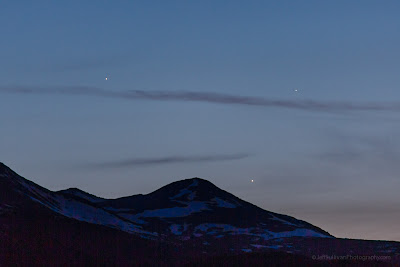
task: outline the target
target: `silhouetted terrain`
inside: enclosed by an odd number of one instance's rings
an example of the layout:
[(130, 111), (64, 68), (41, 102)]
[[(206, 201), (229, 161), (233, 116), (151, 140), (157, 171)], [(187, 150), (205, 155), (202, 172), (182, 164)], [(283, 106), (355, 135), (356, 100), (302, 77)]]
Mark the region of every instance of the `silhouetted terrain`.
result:
[[(400, 242), (342, 239), (336, 238), (318, 227), (292, 217), (267, 211), (240, 199), (205, 180), (196, 178), (175, 182), (146, 195), (137, 195), (115, 199), (105, 199), (94, 196), (75, 188), (56, 192), (50, 191), (21, 177), (0, 162), (0, 266), (25, 266), (72, 265), (76, 266), (105, 265), (133, 266), (138, 265), (179, 266), (286, 266), (301, 265), (312, 266), (341, 265), (345, 264), (365, 266), (386, 263), (391, 265), (399, 263)], [(323, 255), (360, 255), (391, 256), (383, 261), (374, 260), (316, 260), (312, 258)]]

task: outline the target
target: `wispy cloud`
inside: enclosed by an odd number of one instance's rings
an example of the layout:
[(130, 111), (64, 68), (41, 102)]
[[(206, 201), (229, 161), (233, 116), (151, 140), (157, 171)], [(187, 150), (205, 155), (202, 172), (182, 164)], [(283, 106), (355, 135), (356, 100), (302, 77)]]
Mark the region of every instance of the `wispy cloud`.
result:
[(345, 163), (350, 164), (355, 164), (355, 162), (362, 162), (368, 164), (373, 161), (375, 164), (382, 163), (393, 166), (391, 168), (397, 168), (400, 157), (399, 142), (391, 136), (396, 135), (392, 132), (388, 133), (380, 133), (373, 136), (369, 136), (364, 133), (353, 134), (340, 132), (330, 129), (330, 131), (325, 133), (326, 139), (325, 143), (328, 147), (324, 152), (317, 154), (317, 158), (341, 164)]
[(186, 156), (175, 156), (163, 157), (141, 158), (135, 158), (124, 160), (108, 162), (97, 163), (91, 164), (87, 164), (86, 167), (93, 168), (109, 168), (132, 167), (141, 167), (150, 166), (171, 164), (186, 163), (195, 163), (216, 162), (238, 160), (246, 158), (251, 155), (243, 153), (241, 154), (236, 154), (214, 155)]
[(357, 103), (341, 101), (330, 102), (326, 101), (302, 100), (286, 100), (272, 99), (260, 97), (233, 95), (219, 93), (207, 92), (175, 91), (147, 91), (141, 90), (119, 91), (106, 90), (100, 88), (79, 86), (57, 87), (14, 87), (0, 87), (0, 91), (4, 92), (22, 94), (53, 94), (76, 95), (81, 95), (134, 100), (163, 101), (200, 102), (228, 105), (234, 105), (255, 106), (269, 108), (281, 108), (311, 111), (334, 112), (359, 111), (400, 111), (400, 103), (393, 102), (391, 103), (386, 102), (378, 103), (374, 102), (368, 103)]

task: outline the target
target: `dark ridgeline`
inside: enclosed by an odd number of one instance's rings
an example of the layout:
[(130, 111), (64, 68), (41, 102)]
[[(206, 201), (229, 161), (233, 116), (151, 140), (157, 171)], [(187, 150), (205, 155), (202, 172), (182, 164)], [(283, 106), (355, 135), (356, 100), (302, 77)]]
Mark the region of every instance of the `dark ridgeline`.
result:
[(147, 195), (137, 195), (115, 199), (105, 199), (94, 196), (76, 188), (53, 192), (23, 178), (0, 162), (0, 266), (47, 266), (51, 265), (64, 266), (116, 265), (121, 266), (254, 266), (291, 266), (295, 265), (312, 266), (330, 266), (346, 264), (358, 264), (362, 266), (373, 266), (378, 261), (342, 260), (313, 260), (312, 255), (364, 255), (391, 256), (390, 264), (399, 263), (400, 242), (354, 240), (335, 238), (325, 231), (308, 223), (289, 216), (273, 213), (246, 202), (200, 178), (187, 179), (169, 184)]

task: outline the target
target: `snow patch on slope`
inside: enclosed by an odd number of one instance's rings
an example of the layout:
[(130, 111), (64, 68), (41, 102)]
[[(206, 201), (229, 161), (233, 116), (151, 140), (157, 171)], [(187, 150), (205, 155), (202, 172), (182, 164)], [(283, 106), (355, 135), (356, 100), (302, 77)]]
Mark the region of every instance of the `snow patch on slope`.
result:
[(180, 192), (176, 195), (172, 197), (169, 198), (172, 200), (173, 200), (180, 197), (184, 195), (193, 193), (192, 191), (187, 189), (187, 188), (180, 190)]
[(299, 228), (292, 231), (280, 232), (272, 232), (268, 231), (272, 238), (277, 238), (296, 237), (317, 237), (330, 238), (332, 237), (319, 233), (318, 233), (312, 230), (303, 228)]
[(158, 234), (142, 230), (141, 226), (135, 225), (129, 222), (123, 220), (103, 209), (72, 199), (68, 199), (61, 195), (48, 191), (42, 190), (38, 187), (30, 184), (24, 181), (19, 181), (29, 193), (22, 192), (34, 201), (39, 203), (50, 209), (67, 217), (82, 221), (106, 226), (118, 229), (130, 233), (135, 233), (144, 234), (152, 236), (157, 236)]
[(281, 222), (285, 224), (294, 226), (298, 227), (299, 225), (294, 224), (287, 221), (279, 218), (273, 215), (272, 216), (274, 217), (269, 219), (272, 220), (273, 220)]
[(239, 228), (231, 225), (225, 224), (221, 224), (205, 223), (199, 225), (195, 227), (194, 231), (196, 234), (196, 231), (206, 232), (207, 235), (212, 235), (216, 234), (225, 233), (225, 232), (230, 235), (245, 235), (261, 237), (265, 240), (273, 239), (277, 238), (296, 237), (317, 237), (330, 238), (332, 237), (313, 231), (314, 230), (300, 228), (292, 231), (278, 232), (274, 232), (258, 228), (251, 227), (249, 228)]
[(203, 210), (209, 210), (206, 203), (205, 202), (197, 201), (188, 202), (186, 207), (177, 207), (161, 209), (151, 210), (145, 210), (144, 212), (133, 215), (132, 216), (136, 218), (147, 217), (160, 217), (167, 218), (178, 217), (182, 217), (187, 216), (193, 213), (199, 212)]
[(259, 249), (262, 248), (278, 249), (282, 247), (281, 245), (272, 245), (268, 246), (255, 244), (249, 244), (252, 246)]
[(125, 208), (121, 208), (107, 207), (103, 207), (104, 209), (109, 211), (116, 212), (128, 212), (132, 210), (133, 209)]
[(175, 235), (182, 235), (183, 232), (187, 230), (187, 224), (182, 225), (176, 224), (174, 224), (170, 226), (170, 231)]
[(267, 246), (263, 245), (253, 244), (249, 244), (252, 246), (259, 249), (260, 248), (267, 248)]
[(212, 201), (216, 202), (218, 207), (227, 208), (236, 208), (236, 205), (233, 204), (227, 201), (221, 199), (217, 197), (215, 198), (213, 198)]
[(180, 190), (180, 192), (176, 195), (172, 197), (169, 198), (172, 200), (173, 200), (187, 194), (189, 195), (188, 198), (188, 200), (193, 200), (195, 196), (195, 192), (194, 192), (188, 189), (192, 187), (196, 187), (198, 185), (198, 181), (196, 180), (194, 180), (192, 184), (185, 188)]
[(140, 219), (137, 215), (138, 214), (123, 213), (119, 213), (118, 215), (132, 222), (139, 224), (146, 224), (147, 222), (143, 220)]

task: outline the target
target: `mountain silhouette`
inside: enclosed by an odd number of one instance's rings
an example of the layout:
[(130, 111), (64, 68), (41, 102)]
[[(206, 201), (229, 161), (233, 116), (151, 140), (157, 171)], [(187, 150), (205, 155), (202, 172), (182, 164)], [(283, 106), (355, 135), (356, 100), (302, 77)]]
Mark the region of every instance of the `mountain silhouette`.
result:
[(151, 193), (111, 199), (100, 198), (76, 188), (53, 192), (20, 176), (0, 162), (0, 262), (5, 264), (18, 263), (22, 265), (64, 264), (69, 265), (106, 264), (133, 265), (150, 264), (183, 265), (198, 262), (210, 265), (210, 260), (222, 257), (234, 257), (252, 252), (256, 256), (248, 258), (259, 260), (267, 255), (277, 261), (296, 257), (310, 265), (319, 263), (310, 259), (314, 255), (355, 253), (377, 255), (391, 255), (390, 261), (395, 261), (400, 252), (399, 242), (355, 240), (336, 238), (320, 228), (309, 223), (289, 216), (267, 211), (241, 199), (219, 188), (205, 179), (194, 178), (173, 182)]

